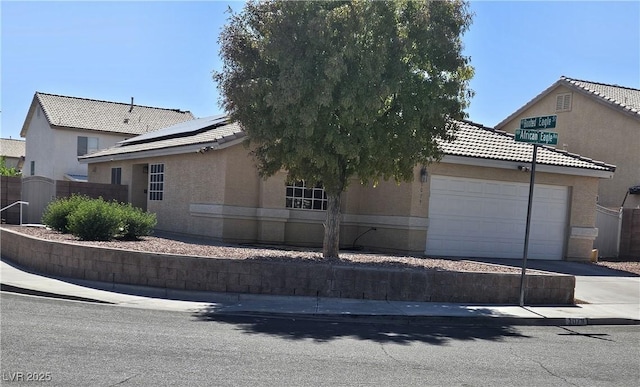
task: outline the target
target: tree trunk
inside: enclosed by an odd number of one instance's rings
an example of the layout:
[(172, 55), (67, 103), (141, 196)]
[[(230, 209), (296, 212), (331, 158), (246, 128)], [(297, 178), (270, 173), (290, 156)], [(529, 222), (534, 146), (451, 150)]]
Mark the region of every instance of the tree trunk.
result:
[(323, 257), (329, 259), (338, 258), (339, 250), (340, 219), (341, 215), (340, 211), (341, 197), (341, 193), (336, 194), (328, 194), (328, 198), (326, 218), (324, 234), (323, 251)]

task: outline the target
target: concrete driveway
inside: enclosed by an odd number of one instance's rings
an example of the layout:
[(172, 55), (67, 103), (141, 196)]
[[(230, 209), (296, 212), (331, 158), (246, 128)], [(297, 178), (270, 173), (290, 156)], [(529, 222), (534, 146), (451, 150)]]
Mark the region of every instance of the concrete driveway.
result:
[[(616, 309), (622, 308), (627, 309), (632, 309), (640, 315), (640, 276), (634, 274), (611, 269), (593, 264), (561, 261), (527, 260), (527, 270), (531, 269), (571, 275), (576, 276), (575, 298), (581, 302), (594, 305), (600, 305)], [(477, 261), (516, 267), (520, 268), (522, 264), (521, 259), (477, 259)]]

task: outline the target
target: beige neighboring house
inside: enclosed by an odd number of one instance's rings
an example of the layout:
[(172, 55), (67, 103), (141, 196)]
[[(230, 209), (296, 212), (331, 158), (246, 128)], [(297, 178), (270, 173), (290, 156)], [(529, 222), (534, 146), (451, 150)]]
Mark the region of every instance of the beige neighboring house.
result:
[(556, 82), (497, 125), (495, 128), (513, 133), (523, 118), (539, 116), (557, 115), (557, 125), (555, 129), (548, 129), (558, 133), (558, 148), (584, 155), (616, 165), (616, 172), (614, 178), (600, 182), (598, 193), (598, 202), (601, 206), (617, 209), (624, 203), (624, 208), (637, 208), (640, 204), (640, 187), (637, 194), (629, 194), (630, 188), (640, 186), (640, 89), (574, 79), (563, 76)]
[[(158, 215), (158, 230), (206, 237), (229, 242), (237, 242), (321, 246), (327, 199), (322, 187), (308, 187), (302, 182), (288, 183), (285, 171), (267, 179), (260, 178), (248, 150), (243, 144), (246, 135), (239, 126), (221, 116), (198, 119), (124, 141), (111, 148), (80, 157), (80, 162), (89, 166), (89, 182), (107, 183), (117, 174), (130, 188), (131, 203)], [(525, 171), (532, 158), (532, 145), (514, 142), (513, 135), (468, 122), (461, 122), (455, 142), (442, 144), (445, 155), (440, 163), (415, 168), (415, 180), (410, 183), (383, 182), (376, 187), (359, 185), (354, 179), (342, 199), (341, 246), (346, 249), (359, 248), (436, 256), (521, 258), (523, 250), (530, 174)], [(542, 146), (539, 152), (529, 257), (533, 259), (568, 260), (589, 260), (595, 235), (595, 205), (599, 181), (613, 177), (615, 166)]]
[(119, 141), (182, 122), (195, 119), (189, 111), (135, 105), (132, 98), (131, 103), (122, 103), (58, 95), (36, 92), (33, 98), (20, 134), (26, 141), (25, 163), (23, 170), (23, 177), (38, 176), (54, 180), (87, 181), (87, 166), (79, 163), (76, 157), (114, 146)]
[(15, 168), (18, 170), (22, 170), (24, 164), (25, 156), (25, 141), (23, 140), (2, 138), (0, 141), (0, 156), (5, 157), (5, 166), (8, 168)]

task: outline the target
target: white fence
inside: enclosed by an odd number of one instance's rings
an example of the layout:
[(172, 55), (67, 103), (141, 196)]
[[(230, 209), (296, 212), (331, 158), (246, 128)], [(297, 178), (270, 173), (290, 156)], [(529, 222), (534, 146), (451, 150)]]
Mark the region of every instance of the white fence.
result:
[(621, 209), (614, 210), (597, 205), (596, 210), (596, 226), (598, 229), (598, 235), (594, 242), (594, 248), (598, 250), (598, 255), (601, 257), (617, 257), (619, 254), (619, 248), (621, 232), (622, 218), (622, 213)]
[(24, 223), (40, 223), (43, 213), (47, 206), (55, 197), (56, 189), (56, 185), (54, 180), (45, 177), (37, 176), (24, 177), (22, 181), (22, 200), (29, 202), (29, 206), (26, 207)]

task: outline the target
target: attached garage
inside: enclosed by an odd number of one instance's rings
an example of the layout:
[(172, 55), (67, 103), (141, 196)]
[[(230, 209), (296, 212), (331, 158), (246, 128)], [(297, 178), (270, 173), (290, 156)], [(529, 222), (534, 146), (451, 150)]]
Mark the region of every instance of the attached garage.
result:
[[(426, 254), (433, 256), (512, 258), (521, 258), (523, 253), (529, 188), (529, 184), (442, 176), (432, 176), (431, 181), (429, 208), (429, 225), (427, 233)], [(546, 259), (561, 260), (564, 255), (568, 224), (568, 211), (569, 189), (563, 186), (535, 185), (528, 257), (534, 259)]]

